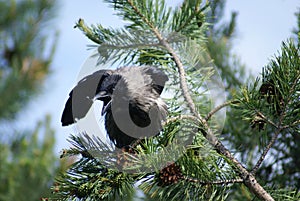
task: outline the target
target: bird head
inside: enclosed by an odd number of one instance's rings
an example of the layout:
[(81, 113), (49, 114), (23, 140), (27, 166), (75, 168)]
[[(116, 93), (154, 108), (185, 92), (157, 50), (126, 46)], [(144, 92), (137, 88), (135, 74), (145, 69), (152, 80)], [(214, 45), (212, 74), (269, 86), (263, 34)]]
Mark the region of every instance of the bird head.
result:
[(112, 96), (116, 86), (121, 78), (122, 77), (118, 74), (113, 74), (106, 77), (98, 88), (97, 91), (96, 95), (94, 96), (94, 100), (98, 100), (103, 101), (103, 106), (102, 110), (101, 115), (105, 114), (107, 110), (111, 105), (112, 100)]

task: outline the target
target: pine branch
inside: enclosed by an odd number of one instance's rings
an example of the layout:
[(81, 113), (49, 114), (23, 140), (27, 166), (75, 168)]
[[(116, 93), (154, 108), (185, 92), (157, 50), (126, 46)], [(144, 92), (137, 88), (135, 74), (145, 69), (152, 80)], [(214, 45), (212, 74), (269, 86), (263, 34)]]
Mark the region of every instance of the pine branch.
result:
[[(296, 72), (296, 76), (293, 81), (292, 79), (292, 84), (289, 89), (288, 91), (286, 100), (283, 103), (281, 111), (279, 118), (278, 124), (277, 125), (265, 117), (263, 114), (259, 113), (257, 114), (259, 115), (266, 121), (272, 125), (276, 128), (274, 135), (269, 143), (261, 155), (251, 172), (253, 174), (255, 174), (261, 165), (270, 149), (272, 148), (282, 130), (285, 128), (282, 124), (288, 110), (288, 105), (290, 102), (293, 95), (297, 90), (296, 87), (299, 83), (298, 83), (300, 79), (300, 72)], [(279, 68), (283, 68), (283, 67), (279, 65), (284, 65), (286, 64), (284, 60), (283, 59), (285, 58), (278, 58), (278, 65), (275, 65), (274, 68), (279, 67)], [(282, 52), (283, 56), (287, 50), (286, 46), (284, 44), (283, 53)], [(272, 77), (273, 71), (271, 71), (270, 74), (266, 74), (265, 77)], [(284, 82), (286, 81), (282, 80), (280, 81)], [(278, 76), (274, 75), (273, 76), (277, 77)], [(283, 72), (278, 72), (281, 73)]]
[(283, 126), (282, 129), (286, 129), (292, 127), (300, 125), (300, 120), (298, 120), (288, 125)]
[(239, 183), (243, 183), (244, 181), (244, 180), (240, 178), (236, 179), (221, 180), (215, 181), (205, 181), (193, 178), (190, 178), (184, 177), (184, 181), (185, 180), (189, 182), (198, 183), (202, 185), (225, 185)]
[(89, 27), (85, 24), (83, 19), (80, 18), (76, 24), (75, 24), (74, 28), (79, 28), (89, 39), (98, 44), (104, 43), (103, 42), (107, 37), (108, 36), (112, 36), (112, 34), (109, 29), (106, 29), (99, 25), (97, 31), (95, 27), (93, 29)]
[(229, 101), (228, 101), (218, 106), (209, 112), (204, 119), (207, 121), (216, 113), (223, 108), (233, 104), (236, 104), (240, 102), (236, 100), (231, 100)]
[[(255, 174), (261, 165), (265, 158), (267, 154), (272, 147), (276, 141), (281, 131), (281, 129), (277, 129), (274, 134), (274, 135), (269, 143), (265, 148), (259, 159), (254, 167), (251, 172), (251, 174), (255, 175)], [(280, 124), (279, 125), (280, 127)]]
[(128, 63), (132, 62), (139, 51), (146, 49), (154, 48), (159, 49), (160, 45), (155, 41), (155, 37), (151, 33), (144, 30), (143, 32), (136, 30), (117, 29), (105, 28), (100, 25), (96, 26), (88, 27), (81, 18), (77, 23), (75, 27), (80, 29), (90, 39), (99, 45), (98, 50), (99, 55), (98, 64), (103, 64), (109, 62), (107, 61), (112, 61), (112, 63), (123, 61), (129, 58)]
[[(205, 129), (207, 131), (203, 133), (204, 136), (209, 142), (213, 147), (215, 147), (218, 152), (223, 155), (229, 160), (236, 166), (239, 173), (244, 182), (249, 189), (254, 192), (255, 195), (262, 199), (267, 200), (273, 200), (273, 199), (256, 180), (256, 179), (252, 174), (248, 172), (238, 160), (234, 158), (230, 152), (224, 146), (213, 133), (209, 126), (207, 121), (197, 112), (196, 108), (189, 91), (186, 80), (186, 74), (182, 63), (179, 57), (174, 50), (170, 45), (164, 38), (157, 28), (154, 27), (148, 20), (144, 21), (152, 28), (152, 30), (160, 42), (163, 47), (172, 55), (173, 59), (177, 66), (179, 75), (180, 83), (180, 87), (182, 91), (185, 100), (190, 110), (195, 117), (199, 119)], [(142, 19), (145, 19), (138, 10), (139, 15), (141, 15)]]
[(165, 1), (163, 0), (156, 0), (152, 1), (142, 0), (105, 0), (105, 2), (110, 3), (117, 11), (117, 15), (122, 16), (123, 20), (132, 23), (126, 26), (127, 28), (135, 30), (135, 29), (142, 30), (150, 30), (149, 23), (146, 22), (151, 22), (156, 28), (167, 30), (169, 25), (169, 20), (171, 8), (166, 8)]
[(83, 156), (73, 164), (66, 173), (60, 175), (56, 180), (56, 184), (54, 188), (54, 200), (56, 197), (68, 199), (73, 198), (77, 198), (82, 200), (86, 200), (90, 199), (95, 200), (123, 200), (129, 197), (133, 191), (134, 179), (139, 177), (139, 175), (130, 175), (109, 167), (111, 167), (115, 157), (110, 155), (106, 156), (103, 154), (109, 154), (107, 150), (110, 148), (102, 142), (98, 137), (91, 137), (85, 133), (84, 133), (79, 136), (71, 136), (71, 144), (75, 147), (68, 150), (65, 150), (62, 156), (70, 156), (80, 154)]
[[(175, 10), (173, 21), (173, 25), (176, 27), (173, 27), (174, 31), (179, 33), (183, 31), (189, 27), (195, 25), (199, 27), (203, 20), (200, 18), (204, 17), (203, 12), (204, 11), (208, 8), (209, 4), (208, 0), (203, 8), (199, 9), (199, 6), (201, 2), (201, 0), (192, 1), (186, 0), (182, 3), (180, 9)], [(199, 21), (197, 20), (200, 19)]]
[(174, 122), (186, 119), (192, 120), (196, 122), (198, 122), (198, 120), (195, 116), (191, 115), (181, 115), (167, 119), (166, 123), (165, 121), (163, 125), (164, 126), (173, 122)]
[[(213, 133), (213, 132), (209, 126), (207, 120), (200, 115), (197, 110), (194, 102), (190, 94), (187, 83), (186, 78), (186, 74), (182, 63), (179, 57), (175, 51), (164, 37), (155, 24), (151, 20), (150, 15), (146, 16), (148, 12), (142, 12), (145, 10), (140, 10), (141, 7), (137, 7), (138, 3), (131, 0), (127, 0), (126, 2), (122, 1), (123, 2), (114, 1), (115, 6), (124, 6), (126, 3), (128, 7), (134, 11), (134, 15), (136, 15), (143, 21), (154, 34), (157, 38), (160, 44), (172, 57), (177, 67), (179, 75), (179, 82), (182, 92), (185, 102), (186, 100), (187, 105), (191, 112), (201, 123), (206, 131), (207, 132), (203, 132), (204, 137), (208, 140), (211, 145), (216, 148), (217, 151), (223, 155), (229, 160), (233, 162), (237, 168), (237, 169), (245, 183), (250, 189), (254, 191), (256, 195), (262, 198), (268, 199), (272, 200), (269, 195), (256, 181), (255, 177), (248, 172), (242, 165), (240, 162), (235, 159), (232, 155), (224, 146)], [(128, 18), (128, 13), (126, 15)], [(136, 19), (131, 18), (136, 21)]]
[(143, 15), (141, 11), (140, 13), (140, 11), (135, 5), (132, 0), (127, 0), (127, 1), (132, 8), (135, 12), (141, 19), (143, 21), (152, 29), (154, 28), (154, 27), (146, 17), (146, 16)]
[[(171, 70), (170, 74), (176, 72), (174, 84), (179, 90), (175, 91), (176, 96), (181, 98), (178, 94), (183, 95), (184, 103), (179, 100), (173, 104), (172, 118), (168, 119), (164, 124), (162, 135), (149, 139), (137, 141), (133, 147), (133, 153), (123, 153), (122, 157), (128, 165), (122, 164), (122, 171), (136, 171), (151, 167), (153, 172), (141, 175), (125, 174), (107, 169), (109, 173), (98, 170), (100, 183), (97, 187), (105, 188), (101, 193), (103, 200), (117, 192), (123, 195), (122, 182), (127, 186), (131, 186), (133, 182), (145, 179), (149, 181), (151, 176), (152, 181), (145, 185), (146, 192), (153, 192), (154, 197), (166, 193), (169, 197), (184, 199), (202, 193), (204, 199), (205, 191), (200, 187), (204, 185), (226, 185), (234, 183), (243, 183), (259, 198), (265, 200), (274, 200), (257, 181), (254, 175), (264, 160), (267, 154), (276, 141), (279, 134), (288, 125), (292, 126), (300, 122), (294, 118), (296, 113), (291, 110), (286, 113), (282, 110), (281, 97), (287, 94), (281, 88), (291, 87), (291, 83), (281, 84), (282, 79), (279, 75), (275, 76), (278, 81), (274, 82), (272, 86), (279, 98), (269, 97), (269, 113), (262, 111), (250, 101), (262, 99), (262, 94), (241, 99), (226, 102), (213, 109), (203, 117), (200, 113), (199, 105), (197, 100), (201, 99), (199, 90), (204, 80), (192, 81), (191, 77), (199, 73), (199, 69), (190, 69), (191, 66), (195, 67), (200, 60), (199, 54), (202, 50), (203, 34), (204, 28), (198, 29), (202, 24), (204, 17), (203, 12), (206, 7), (200, 9), (200, 1), (186, 0), (183, 5), (170, 16), (170, 9), (166, 9), (163, 0), (148, 1), (144, 0), (105, 0), (116, 8), (119, 15), (132, 23), (125, 28), (117, 30), (105, 29), (101, 26), (90, 28), (80, 20), (77, 25), (90, 39), (99, 44), (98, 51), (101, 56), (100, 61), (105, 62), (110, 61), (134, 62), (134, 58), (139, 57), (137, 62), (160, 62), (159, 59), (166, 60), (164, 64)], [(221, 142), (208, 123), (209, 119), (224, 107), (237, 103), (244, 104), (252, 110), (245, 110), (245, 114), (257, 115), (266, 122), (274, 126), (277, 130), (252, 171), (248, 171)], [(86, 183), (96, 185), (91, 177), (87, 178), (83, 176), (89, 175), (89, 165), (94, 162), (101, 166), (117, 165), (115, 158), (107, 147), (97, 139), (85, 135), (82, 141), (76, 139), (75, 148), (69, 154), (80, 153), (83, 157), (80, 164), (75, 164), (74, 169), (68, 173), (66, 179), (70, 181), (76, 181), (78, 176), (83, 178), (79, 183), (83, 185)], [(164, 150), (176, 136), (183, 140), (190, 131), (195, 134), (192, 145), (186, 149), (180, 144)], [(203, 150), (210, 155), (212, 163), (203, 165), (202, 156), (199, 151), (207, 142), (211, 145), (210, 150)], [(182, 154), (182, 150), (186, 150), (187, 154), (170, 165), (160, 170), (161, 162), (166, 159), (171, 161), (177, 156)], [(99, 189), (90, 187), (75, 196), (84, 194), (88, 198), (88, 194)], [(290, 95), (285, 103), (287, 107), (299, 104), (293, 102), (294, 96)], [(87, 151), (107, 156), (99, 159), (86, 154)], [(180, 133), (180, 123), (188, 125), (190, 130)], [(75, 186), (70, 182), (65, 189), (74, 194)], [(219, 167), (216, 157), (226, 161), (226, 165)], [(200, 47), (195, 53), (189, 56), (189, 52), (183, 53), (189, 46), (192, 51)], [(109, 189), (105, 187), (109, 178), (118, 183), (117, 187), (108, 182)], [(277, 116), (273, 120), (268, 114), (275, 110)], [(182, 168), (190, 177), (182, 177)], [(289, 117), (290, 123), (286, 124), (284, 117)], [(282, 119), (276, 124), (276, 119), (281, 115)], [(179, 115), (181, 111), (187, 112), (187, 115)], [(172, 189), (167, 185), (173, 185), (178, 188)], [(153, 154), (146, 160), (146, 154)], [(198, 175), (203, 171), (206, 176)], [(232, 32), (233, 23), (228, 32)], [(290, 76), (287, 72), (283, 76)], [(206, 172), (200, 168), (205, 167)], [(295, 88), (298, 82), (294, 82)], [(196, 86), (194, 90), (190, 88)]]
[[(229, 106), (230, 105), (239, 103), (239, 101), (235, 100), (230, 100), (220, 105), (213, 109), (208, 113), (204, 119), (207, 121), (216, 113), (225, 107)], [(163, 126), (173, 122), (179, 121), (184, 119), (188, 119), (198, 123), (200, 123), (198, 118), (192, 115), (180, 115), (168, 119), (166, 120), (168, 121), (164, 122)]]
[(273, 121), (268, 118), (263, 114), (261, 113), (263, 112), (257, 111), (257, 116), (274, 127), (274, 128), (279, 129), (280, 127), (280, 125), (275, 124)]

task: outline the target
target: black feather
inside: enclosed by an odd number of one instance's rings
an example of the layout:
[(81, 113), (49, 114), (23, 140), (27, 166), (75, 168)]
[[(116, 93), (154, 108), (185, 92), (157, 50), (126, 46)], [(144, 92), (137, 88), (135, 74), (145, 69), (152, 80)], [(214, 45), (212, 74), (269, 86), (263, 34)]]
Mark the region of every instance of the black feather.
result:
[(149, 66), (144, 67), (125, 67), (112, 71), (108, 71), (102, 70), (86, 77), (78, 83), (76, 87), (71, 92), (62, 115), (62, 125), (68, 125), (74, 123), (74, 118), (82, 118), (86, 115), (93, 102), (89, 100), (95, 97), (103, 102), (103, 110), (105, 113), (105, 127), (111, 141), (119, 148), (132, 144), (137, 139), (157, 135), (162, 129), (161, 123), (166, 119), (167, 111), (167, 107), (160, 97), (168, 77), (162, 71), (155, 67)]
[(97, 90), (101, 84), (104, 78), (108, 77), (109, 76), (111, 71), (107, 70), (99, 70), (92, 74), (85, 77), (78, 82), (78, 83), (69, 94), (69, 97), (65, 105), (61, 120), (63, 126), (66, 126), (72, 124), (76, 122), (76, 119), (79, 119), (84, 118), (87, 113), (91, 107), (93, 103), (93, 98), (98, 92)]

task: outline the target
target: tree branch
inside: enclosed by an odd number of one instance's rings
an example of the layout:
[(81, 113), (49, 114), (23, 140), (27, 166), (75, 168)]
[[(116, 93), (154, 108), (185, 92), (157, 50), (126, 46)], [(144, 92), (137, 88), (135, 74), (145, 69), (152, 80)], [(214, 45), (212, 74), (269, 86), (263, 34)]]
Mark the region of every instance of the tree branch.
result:
[(183, 64), (173, 48), (170, 45), (167, 41), (162, 35), (157, 28), (146, 19), (143, 15), (133, 4), (131, 0), (127, 0), (144, 21), (150, 27), (162, 46), (170, 53), (178, 69), (179, 76), (180, 82), (180, 86), (185, 100), (191, 112), (201, 123), (208, 132), (202, 132), (204, 136), (208, 141), (218, 152), (224, 156), (234, 164), (238, 172), (243, 180), (245, 185), (258, 197), (263, 200), (272, 201), (274, 200), (257, 181), (255, 177), (236, 159), (234, 157), (230, 152), (218, 139), (213, 133), (213, 132), (209, 126), (207, 120), (204, 118), (197, 112), (196, 107), (189, 92), (186, 80), (186, 76)]
[(265, 121), (273, 126), (277, 129), (279, 129), (279, 126), (274, 123), (274, 122), (269, 119), (263, 114), (261, 112), (257, 111), (257, 115), (263, 119)]
[(178, 116), (167, 119), (168, 120), (164, 122), (163, 125), (164, 126), (172, 122), (185, 119), (189, 119), (196, 122), (199, 122), (197, 118), (195, 116), (191, 115), (180, 115)]
[[(236, 100), (231, 100), (226, 102), (216, 107), (209, 112), (204, 119), (207, 121), (216, 113), (223, 108), (232, 104), (235, 104), (240, 102)], [(200, 123), (198, 118), (192, 115), (181, 115), (174, 117), (170, 118), (166, 121), (163, 123), (163, 127), (164, 126), (172, 122), (185, 119), (189, 119), (194, 121)]]
[(288, 125), (281, 127), (282, 129), (286, 129), (291, 127), (296, 126), (300, 124), (300, 120), (298, 120)]
[(246, 186), (258, 197), (263, 200), (273, 201), (274, 200), (257, 181), (255, 177), (236, 159), (234, 157), (230, 152), (218, 139), (213, 133), (211, 129), (208, 125), (208, 123), (197, 111), (188, 89), (185, 77), (185, 71), (183, 65), (178, 56), (172, 48), (162, 36), (155, 27), (154, 32), (161, 43), (172, 56), (177, 67), (179, 72), (180, 84), (181, 89), (183, 93), (184, 98), (187, 103), (189, 108), (194, 116), (198, 119), (208, 132), (203, 132), (204, 136), (208, 141), (219, 153), (223, 155), (233, 163), (236, 167), (238, 171)]
[(274, 144), (277, 139), (279, 134), (280, 134), (281, 129), (277, 129), (274, 136), (272, 138), (268, 145), (267, 145), (265, 149), (261, 155), (259, 159), (254, 167), (251, 171), (252, 174), (255, 175), (260, 166), (264, 160), (268, 152)]
[(279, 125), (277, 125), (272, 121), (265, 117), (261, 112), (257, 112), (257, 113), (262, 119), (270, 124), (276, 128), (275, 135), (274, 135), (269, 143), (264, 150), (259, 159), (254, 167), (251, 171), (251, 174), (255, 175), (257, 171), (261, 165), (265, 158), (267, 154), (271, 148), (274, 144), (277, 139), (279, 134), (282, 129), (280, 125), (281, 125), (281, 119)]
[(217, 112), (223, 108), (227, 106), (232, 104), (236, 104), (240, 102), (236, 100), (231, 100), (229, 101), (228, 101), (218, 106), (212, 110), (206, 115), (205, 120), (207, 121)]
[(195, 183), (199, 183), (203, 185), (223, 185), (230, 184), (239, 183), (243, 183), (243, 179), (239, 178), (235, 179), (224, 180), (210, 181), (205, 181), (193, 178), (190, 178), (184, 177), (184, 180)]
[[(280, 133), (285, 127), (282, 127), (281, 125), (283, 120), (285, 116), (285, 112), (282, 112), (279, 118), (279, 122), (278, 125), (277, 125), (268, 119), (262, 114), (259, 112), (258, 114), (265, 120), (276, 128), (275, 133), (271, 140), (261, 155), (259, 159), (254, 167), (251, 172), (253, 174), (255, 174), (261, 165), (265, 158), (267, 154), (271, 148), (274, 144), (278, 137)], [(293, 94), (294, 88), (295, 88), (297, 83), (300, 78), (300, 74), (298, 74), (289, 91), (289, 94)], [(290, 98), (291, 97), (289, 97), (286, 102), (288, 103)], [(282, 107), (286, 109), (287, 106), (285, 105)], [(297, 123), (297, 120), (296, 122), (293, 123)]]
[(132, 1), (133, 0), (127, 0), (127, 1), (135, 12), (139, 15), (144, 22), (152, 29), (156, 29), (155, 28), (151, 22), (141, 13), (143, 12), (139, 12), (141, 11), (136, 7)]

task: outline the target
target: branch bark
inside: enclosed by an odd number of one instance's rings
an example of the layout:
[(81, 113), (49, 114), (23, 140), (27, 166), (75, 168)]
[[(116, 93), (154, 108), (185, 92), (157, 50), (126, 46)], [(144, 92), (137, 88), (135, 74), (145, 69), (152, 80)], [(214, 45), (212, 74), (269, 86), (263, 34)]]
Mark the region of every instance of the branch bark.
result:
[(233, 179), (224, 180), (212, 181), (204, 181), (197, 179), (184, 177), (185, 180), (191, 182), (195, 183), (199, 183), (203, 185), (213, 185), (211, 184), (220, 185), (232, 184), (239, 183), (243, 183), (243, 179), (239, 178)]
[(254, 175), (249, 172), (230, 152), (214, 134), (208, 124), (207, 120), (200, 115), (197, 110), (193, 100), (189, 92), (188, 86), (186, 80), (186, 76), (183, 64), (173, 48), (170, 45), (155, 26), (149, 21), (146, 18), (138, 9), (131, 0), (127, 0), (128, 2), (137, 13), (144, 21), (150, 28), (156, 36), (163, 48), (167, 50), (173, 58), (174, 61), (178, 69), (179, 77), (180, 81), (180, 85), (183, 95), (188, 107), (193, 115), (200, 121), (206, 131), (207, 132), (202, 132), (204, 136), (213, 147), (222, 155), (233, 163), (237, 172), (240, 176), (244, 183), (249, 189), (252, 192), (259, 198), (266, 201), (274, 201), (270, 194), (258, 183)]
[(185, 77), (185, 71), (182, 63), (176, 53), (168, 43), (156, 29), (153, 30), (160, 42), (172, 56), (178, 68), (179, 75), (180, 81), (180, 86), (182, 90), (184, 98), (191, 112), (201, 123), (205, 128), (206, 132), (203, 133), (204, 136), (213, 147), (221, 154), (231, 161), (235, 166), (240, 176), (243, 180), (245, 185), (258, 197), (263, 200), (270, 201), (274, 200), (257, 181), (254, 175), (253, 175), (236, 159), (233, 156), (230, 152), (214, 134), (205, 118), (202, 117), (197, 111), (188, 89), (187, 84)]
[(164, 48), (171, 54), (178, 69), (180, 81), (180, 86), (185, 100), (191, 112), (201, 123), (205, 128), (206, 132), (203, 133), (204, 136), (213, 147), (221, 154), (231, 161), (235, 166), (237, 171), (242, 179), (243, 179), (244, 183), (249, 189), (252, 192), (258, 197), (263, 200), (268, 201), (274, 201), (270, 194), (258, 183), (254, 175), (249, 172), (230, 152), (214, 134), (205, 118), (202, 117), (197, 111), (194, 103), (189, 92), (185, 76), (185, 71), (182, 63), (179, 57), (174, 50), (170, 45), (162, 36), (158, 30), (154, 27), (153, 31)]

